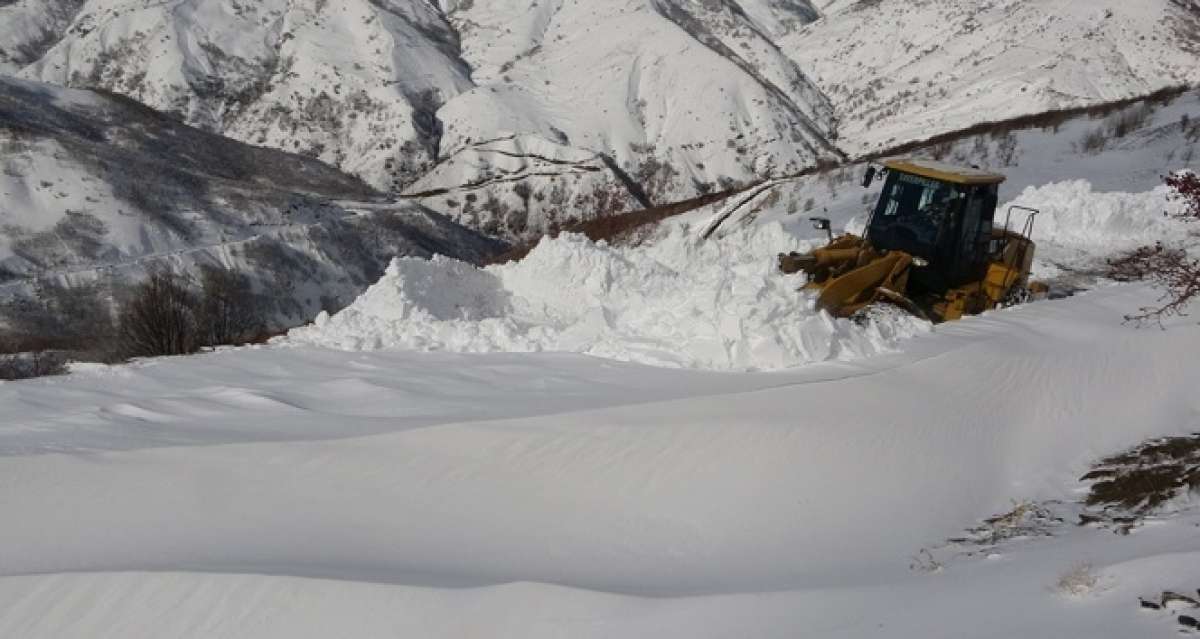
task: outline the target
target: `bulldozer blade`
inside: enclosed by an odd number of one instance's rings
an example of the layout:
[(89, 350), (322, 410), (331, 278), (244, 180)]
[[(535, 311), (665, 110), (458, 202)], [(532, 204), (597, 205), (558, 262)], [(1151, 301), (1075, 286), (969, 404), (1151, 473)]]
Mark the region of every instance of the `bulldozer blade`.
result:
[(890, 252), (884, 256), (829, 281), (824, 287), (817, 300), (818, 306), (835, 316), (846, 317), (875, 299), (879, 288), (889, 283), (911, 263), (911, 256), (900, 252)]
[(785, 274), (793, 274), (802, 271), (809, 271), (817, 266), (817, 259), (815, 255), (811, 254), (805, 254), (791, 253), (789, 254), (779, 254), (778, 258), (779, 270)]
[(932, 321), (924, 311), (910, 298), (887, 287), (881, 286), (876, 290), (879, 298), (895, 305), (901, 308), (907, 312), (925, 321)]

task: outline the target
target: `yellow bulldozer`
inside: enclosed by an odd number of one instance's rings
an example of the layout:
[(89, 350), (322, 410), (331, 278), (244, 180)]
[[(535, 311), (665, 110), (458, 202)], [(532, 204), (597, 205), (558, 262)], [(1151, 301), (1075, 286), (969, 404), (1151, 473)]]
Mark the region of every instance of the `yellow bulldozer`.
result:
[[(869, 187), (877, 178), (886, 180), (880, 198), (869, 217), (862, 237), (849, 234), (833, 239), (828, 218), (812, 218), (816, 227), (830, 234), (830, 243), (808, 253), (780, 254), (779, 267), (785, 273), (805, 272), (808, 276), (807, 288), (818, 291), (817, 305), (836, 317), (851, 317), (877, 302), (891, 303), (937, 323), (1045, 295), (1046, 286), (1029, 281), (1035, 246), (1030, 238), (1038, 211), (1022, 207), (1010, 207), (1003, 227), (995, 223), (999, 185), (1006, 180), (1003, 175), (921, 159), (898, 159), (884, 162), (881, 169), (869, 166), (862, 185)], [(1026, 213), (1021, 232), (1009, 228), (1014, 209)]]

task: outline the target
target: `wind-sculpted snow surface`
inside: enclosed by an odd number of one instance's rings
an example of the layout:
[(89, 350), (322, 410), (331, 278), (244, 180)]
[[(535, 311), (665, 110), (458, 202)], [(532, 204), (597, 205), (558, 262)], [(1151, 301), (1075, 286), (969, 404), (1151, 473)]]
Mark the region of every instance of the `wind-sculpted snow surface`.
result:
[(804, 244), (785, 233), (779, 225), (767, 225), (716, 242), (698, 243), (685, 227), (674, 227), (665, 237), (646, 247), (615, 247), (570, 234), (544, 240), (522, 261), (480, 269), (440, 256), (431, 261), (403, 258), (393, 261), (384, 277), (349, 307), (336, 315), (321, 314), (313, 325), (293, 330), (286, 341), (352, 350), (389, 349), (472, 352), (510, 351), (515, 352), (565, 351), (662, 366), (727, 370), (777, 369), (830, 360), (849, 360), (890, 351), (899, 340), (927, 331), (929, 325), (901, 314), (881, 313), (861, 323), (835, 319), (812, 309), (811, 297), (798, 290), (803, 277), (778, 275), (771, 257), (777, 252), (804, 248)]
[[(736, 374), (654, 368), (570, 355), (361, 352), (263, 347), (81, 370), (68, 377), (0, 385), (0, 636), (39, 639), (422, 637), (891, 639), (911, 637), (1105, 639), (1175, 637), (1173, 615), (1138, 610), (1138, 596), (1195, 592), (1200, 551), (1197, 510), (1157, 520), (1126, 537), (1063, 520), (1046, 538), (1008, 541), (972, 558), (944, 541), (987, 517), (1013, 510), (1013, 501), (1079, 500), (1078, 480), (1095, 462), (1147, 439), (1197, 431), (1200, 331), (1193, 318), (1168, 318), (1166, 330), (1137, 330), (1122, 323), (1122, 314), (1157, 297), (1140, 286), (1121, 286), (956, 321), (907, 342), (901, 354), (773, 372)], [(1054, 585), (1089, 562), (1094, 586), (1059, 595)]]

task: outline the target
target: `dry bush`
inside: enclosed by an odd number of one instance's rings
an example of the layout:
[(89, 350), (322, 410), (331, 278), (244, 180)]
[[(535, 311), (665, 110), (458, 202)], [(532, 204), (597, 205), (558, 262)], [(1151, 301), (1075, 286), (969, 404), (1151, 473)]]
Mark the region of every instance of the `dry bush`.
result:
[(1110, 135), (1115, 138), (1122, 138), (1146, 126), (1153, 117), (1155, 110), (1153, 104), (1146, 102), (1135, 108), (1119, 112), (1108, 117), (1105, 124)]
[(1152, 246), (1142, 247), (1109, 261), (1109, 276), (1119, 281), (1149, 280), (1164, 291), (1156, 305), (1143, 307), (1125, 317), (1126, 321), (1136, 323), (1155, 322), (1173, 316), (1184, 316), (1190, 303), (1200, 295), (1200, 259), (1193, 258), (1183, 249), (1166, 247), (1160, 242)]
[(1109, 138), (1105, 129), (1100, 127), (1086, 133), (1079, 143), (1079, 151), (1083, 153), (1094, 155), (1102, 152), (1106, 149)]
[(206, 346), (243, 343), (252, 340), (266, 329), (260, 306), (248, 277), (230, 269), (203, 266), (201, 274), (202, 293), (198, 310), (197, 325), (200, 341)]
[(1085, 563), (1078, 563), (1060, 576), (1055, 586), (1056, 591), (1064, 596), (1080, 597), (1095, 591), (1100, 583), (1099, 576), (1094, 573), (1091, 564)]
[(1175, 217), (1182, 219), (1200, 220), (1200, 175), (1190, 172), (1182, 172), (1164, 178), (1165, 183), (1176, 192), (1170, 197), (1174, 201), (1180, 201), (1184, 203), (1184, 211)]
[(35, 344), (10, 336), (0, 336), (0, 380), (9, 381), (28, 379), (46, 376), (63, 374), (67, 372), (68, 355), (64, 352), (37, 348)]
[(1088, 506), (1141, 516), (1147, 515), (1173, 499), (1187, 493), (1200, 491), (1200, 435), (1156, 438), (1126, 452), (1103, 459), (1080, 480), (1092, 482), (1086, 501)]
[(202, 267), (198, 287), (193, 281), (169, 272), (157, 272), (136, 288), (122, 308), (118, 320), (118, 344), (122, 358), (182, 355), (197, 352), (203, 347), (242, 344), (259, 340), (265, 333), (266, 324), (260, 299), (254, 292), (249, 277), (232, 270), (215, 267)]
[(126, 357), (145, 357), (182, 355), (196, 352), (201, 344), (196, 319), (198, 300), (179, 276), (166, 271), (151, 274), (150, 278), (135, 288), (131, 297), (121, 309), (118, 324), (118, 339), (121, 353)]
[[(1126, 316), (1126, 320), (1136, 323), (1161, 320), (1173, 316), (1183, 316), (1191, 302), (1200, 297), (1200, 259), (1191, 256), (1186, 248), (1166, 246), (1160, 242), (1152, 246), (1145, 246), (1126, 253), (1108, 262), (1108, 276), (1119, 281), (1150, 281), (1163, 291), (1163, 295), (1156, 306), (1143, 307), (1136, 312)], [(1180, 173), (1164, 179), (1173, 190), (1171, 199), (1184, 202), (1184, 210), (1176, 215), (1179, 219), (1200, 221), (1200, 176), (1193, 173)]]

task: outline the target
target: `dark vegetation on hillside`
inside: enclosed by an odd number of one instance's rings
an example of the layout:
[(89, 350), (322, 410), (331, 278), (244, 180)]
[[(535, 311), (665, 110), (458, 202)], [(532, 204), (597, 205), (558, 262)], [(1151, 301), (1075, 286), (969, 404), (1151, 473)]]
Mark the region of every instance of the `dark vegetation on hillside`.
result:
[(22, 307), (0, 334), (0, 380), (15, 380), (63, 373), (67, 361), (121, 362), (132, 358), (191, 354), (208, 347), (263, 342), (269, 335), (270, 317), (264, 312), (266, 296), (254, 293), (250, 277), (229, 269), (203, 266), (197, 276), (157, 270), (139, 284), (121, 289), (118, 300), (109, 299), (109, 290), (99, 285), (61, 286), (46, 283), (34, 297), (22, 300)]

